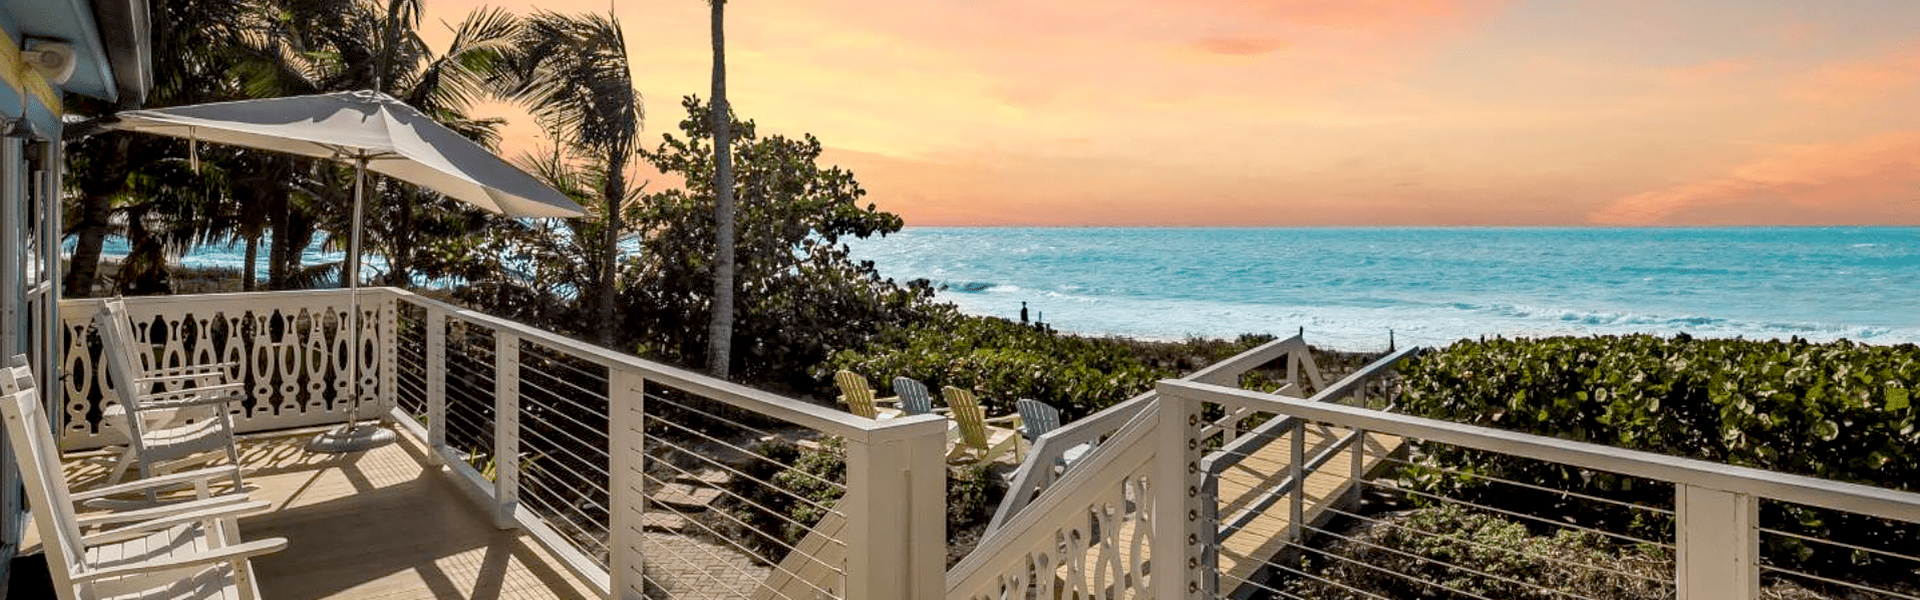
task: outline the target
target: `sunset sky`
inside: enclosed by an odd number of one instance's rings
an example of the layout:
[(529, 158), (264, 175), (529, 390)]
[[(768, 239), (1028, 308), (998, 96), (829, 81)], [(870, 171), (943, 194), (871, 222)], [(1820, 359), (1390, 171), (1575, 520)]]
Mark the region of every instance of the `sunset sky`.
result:
[[(1532, 0), (735, 0), (727, 5), (729, 94), (736, 113), (775, 133), (815, 133), (829, 149), (824, 161), (853, 169), (874, 203), (916, 225), (1677, 225), (1920, 224), (1920, 3), (1909, 0)], [(647, 144), (677, 129), (680, 96), (709, 91), (708, 7), (703, 0), (611, 0), (626, 30), (636, 83), (648, 104)], [(442, 21), (457, 22), (478, 0), (428, 0), (429, 42), (444, 46)], [(492, 3), (526, 15), (535, 6), (565, 12), (608, 11), (609, 0), (512, 0)], [(514, 119), (506, 152), (529, 149), (536, 131), (525, 117)]]

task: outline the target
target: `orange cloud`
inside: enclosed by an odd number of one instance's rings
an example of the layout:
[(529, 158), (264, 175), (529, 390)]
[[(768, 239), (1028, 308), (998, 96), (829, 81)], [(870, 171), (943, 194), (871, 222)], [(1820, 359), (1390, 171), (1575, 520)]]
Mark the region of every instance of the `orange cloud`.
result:
[(1284, 43), (1277, 40), (1268, 39), (1236, 38), (1217, 37), (1205, 39), (1194, 42), (1191, 47), (1205, 53), (1235, 56), (1257, 56), (1266, 54), (1285, 47)]
[(1785, 148), (1771, 157), (1735, 168), (1727, 176), (1629, 195), (1590, 213), (1589, 221), (1602, 224), (1635, 225), (1717, 224), (1850, 224), (1888, 222), (1911, 222), (1920, 216), (1920, 131), (1905, 131), (1838, 143)]
[(1832, 105), (1851, 106), (1866, 102), (1891, 98), (1920, 91), (1920, 46), (1907, 46), (1872, 58), (1837, 62), (1820, 67), (1791, 90), (1791, 94), (1798, 98)]

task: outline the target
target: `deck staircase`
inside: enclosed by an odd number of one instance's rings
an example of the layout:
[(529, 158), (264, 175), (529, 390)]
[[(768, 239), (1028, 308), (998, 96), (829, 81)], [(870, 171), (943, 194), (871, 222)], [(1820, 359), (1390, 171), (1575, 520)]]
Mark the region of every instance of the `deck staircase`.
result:
[[(1043, 436), (1015, 476), (1014, 483), (974, 555), (949, 571), (949, 600), (1001, 597), (1026, 586), (1040, 598), (1147, 598), (1153, 571), (1151, 556), (1154, 521), (1151, 473), (1166, 421), (1151, 392)], [(1264, 581), (1267, 564), (1301, 536), (1305, 528), (1322, 524), (1334, 509), (1359, 501), (1358, 477), (1364, 478), (1401, 447), (1399, 438), (1314, 425), (1245, 407), (1221, 406), (1210, 420), (1193, 420), (1198, 438), (1209, 443), (1210, 452), (1193, 452), (1200, 476), (1195, 492), (1215, 499), (1210, 514), (1196, 515), (1196, 521), (1212, 524), (1204, 553), (1218, 579), (1213, 587), (1229, 597), (1245, 596), (1247, 583)], [(1275, 394), (1302, 399), (1383, 405), (1393, 366), (1418, 350), (1396, 352), (1329, 385), (1323, 378), (1307, 345), (1298, 336), (1269, 344), (1188, 376), (1187, 380), (1236, 386), (1249, 370), (1277, 365), (1287, 376)], [(1054, 454), (1084, 443), (1096, 448), (1071, 465), (1059, 467)]]

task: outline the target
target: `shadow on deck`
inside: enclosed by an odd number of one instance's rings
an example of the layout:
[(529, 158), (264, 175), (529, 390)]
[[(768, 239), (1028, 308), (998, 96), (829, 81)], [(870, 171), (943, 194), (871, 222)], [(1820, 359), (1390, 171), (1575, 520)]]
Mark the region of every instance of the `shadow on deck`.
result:
[[(241, 520), (242, 535), (249, 539), (286, 537), (290, 548), (255, 560), (263, 597), (284, 600), (336, 598), (421, 599), (586, 599), (598, 597), (533, 540), (517, 530), (502, 530), (436, 467), (426, 467), (426, 450), (410, 437), (374, 450), (342, 454), (309, 453), (304, 446), (314, 431), (278, 432), (242, 438), (240, 449), (253, 499), (271, 502), (272, 510)], [(66, 475), (76, 491), (101, 484), (112, 461), (100, 453), (70, 455)], [(37, 536), (29, 534), (25, 544), (37, 547)]]

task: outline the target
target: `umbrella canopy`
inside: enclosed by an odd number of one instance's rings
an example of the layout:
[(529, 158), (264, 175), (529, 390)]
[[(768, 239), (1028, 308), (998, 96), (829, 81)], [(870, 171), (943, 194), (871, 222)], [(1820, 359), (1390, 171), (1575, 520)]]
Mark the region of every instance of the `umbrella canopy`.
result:
[(158, 134), (355, 163), (364, 161), (366, 169), (419, 185), (492, 212), (518, 217), (571, 217), (583, 215), (581, 206), (474, 142), (455, 133), (401, 101), (377, 92), (358, 91), (227, 102), (121, 112), (116, 129)]

